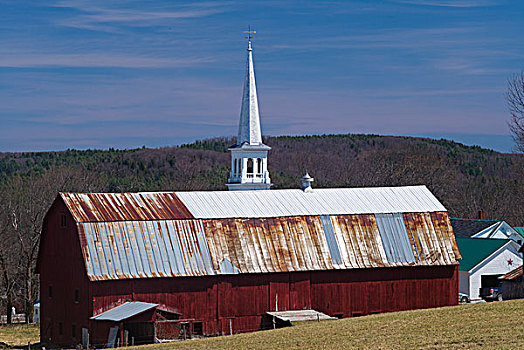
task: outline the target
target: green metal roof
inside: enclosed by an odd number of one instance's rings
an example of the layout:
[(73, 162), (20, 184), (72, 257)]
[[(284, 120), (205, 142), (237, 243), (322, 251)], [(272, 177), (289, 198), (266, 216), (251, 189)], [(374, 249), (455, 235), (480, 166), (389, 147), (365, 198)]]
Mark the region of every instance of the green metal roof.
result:
[(460, 271), (468, 271), (480, 263), (497, 250), (511, 240), (504, 239), (490, 239), (478, 238), (456, 237), (457, 244), (462, 257), (460, 261), (459, 268)]
[(514, 227), (514, 228), (520, 235), (524, 237), (524, 227)]

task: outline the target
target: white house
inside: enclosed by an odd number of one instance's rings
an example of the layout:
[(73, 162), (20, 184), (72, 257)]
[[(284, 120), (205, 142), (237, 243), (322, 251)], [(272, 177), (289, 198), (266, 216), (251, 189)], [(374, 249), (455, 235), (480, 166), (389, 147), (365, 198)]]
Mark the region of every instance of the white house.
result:
[(509, 239), (491, 239), (460, 237), (455, 237), (462, 256), (459, 267), (459, 292), (464, 293), (469, 295), (471, 300), (480, 300), (479, 289), (482, 287), (489, 287), (498, 286), (499, 282), (499, 277), (509, 272), (522, 264), (522, 258), (518, 251), (521, 246), (514, 241)]

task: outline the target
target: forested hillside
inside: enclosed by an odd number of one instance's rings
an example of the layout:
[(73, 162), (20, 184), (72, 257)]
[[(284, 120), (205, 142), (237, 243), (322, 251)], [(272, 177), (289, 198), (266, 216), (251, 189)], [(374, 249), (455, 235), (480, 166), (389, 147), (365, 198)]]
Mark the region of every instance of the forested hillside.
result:
[[(11, 303), (28, 309), (37, 296), (37, 280), (33, 274), (43, 216), (59, 191), (115, 192), (173, 190), (178, 191), (207, 190), (225, 190), (230, 163), (227, 147), (234, 143), (234, 139), (218, 138), (170, 148), (121, 150), (90, 150), (82, 151), (6, 153), (0, 154), (0, 299), (2, 314)], [(476, 218), (480, 209), (485, 209), (488, 218), (506, 220), (509, 224), (524, 226), (524, 156), (499, 153), (477, 147), (471, 147), (445, 140), (369, 135), (327, 135), (296, 137), (269, 137), (264, 142), (272, 147), (268, 162), (274, 188), (299, 188), (299, 179), (307, 171), (315, 178), (314, 187), (398, 186), (403, 185), (426, 184), (448, 209), (452, 217)]]

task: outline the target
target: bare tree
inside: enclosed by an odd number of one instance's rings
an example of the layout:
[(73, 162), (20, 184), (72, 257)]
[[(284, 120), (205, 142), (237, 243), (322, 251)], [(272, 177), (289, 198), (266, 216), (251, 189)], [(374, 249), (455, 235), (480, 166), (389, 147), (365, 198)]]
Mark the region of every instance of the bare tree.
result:
[(522, 72), (513, 76), (508, 83), (508, 90), (506, 96), (511, 115), (509, 126), (516, 143), (517, 151), (524, 153), (524, 70)]

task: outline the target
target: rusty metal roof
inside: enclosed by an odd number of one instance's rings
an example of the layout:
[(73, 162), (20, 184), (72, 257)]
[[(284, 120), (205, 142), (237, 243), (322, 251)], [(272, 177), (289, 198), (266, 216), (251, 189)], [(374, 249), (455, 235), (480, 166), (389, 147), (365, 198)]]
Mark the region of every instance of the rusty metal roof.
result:
[(256, 273), (426, 265), (454, 265), (460, 256), (446, 210), (424, 185), (386, 188), (316, 189), (312, 192), (296, 190), (134, 193), (60, 193), (61, 198), (76, 220), (89, 280), (100, 280), (249, 273)]
[(500, 277), (499, 277), (500, 279), (509, 280), (513, 280), (519, 277), (523, 276), (523, 264), (515, 269), (507, 273)]
[(101, 222), (143, 220), (161, 220), (184, 219), (194, 218), (174, 192), (144, 192), (142, 193), (60, 193), (61, 197), (77, 222)]
[(98, 222), (154, 220), (241, 218), (261, 218), (320, 215), (372, 214), (428, 212), (444, 212), (445, 208), (425, 186), (407, 186), (399, 187), (351, 188), (317, 189), (311, 192), (306, 192), (296, 189), (255, 191), (171, 192), (137, 193), (61, 193), (61, 196), (77, 222)]
[(446, 212), (428, 213), (406, 213), (380, 217), (381, 224), (377, 225), (377, 215), (370, 214), (356, 215), (312, 216), (279, 217), (275, 218), (166, 220), (78, 223), (80, 237), (89, 279), (94, 280), (211, 275), (245, 273), (258, 273), (405, 266), (440, 265), (454, 265), (460, 257)]

